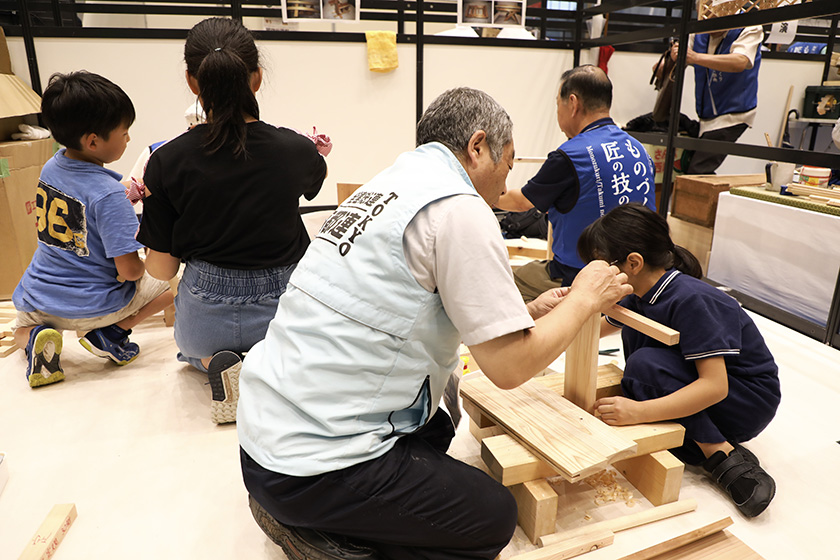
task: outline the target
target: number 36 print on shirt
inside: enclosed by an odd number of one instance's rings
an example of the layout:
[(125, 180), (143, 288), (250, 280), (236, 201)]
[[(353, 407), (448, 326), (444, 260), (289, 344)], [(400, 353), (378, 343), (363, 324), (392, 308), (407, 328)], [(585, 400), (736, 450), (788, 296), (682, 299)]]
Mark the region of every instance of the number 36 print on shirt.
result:
[(72, 251), (82, 257), (87, 256), (89, 252), (86, 242), (87, 236), (87, 229), (85, 207), (83, 203), (40, 181), (36, 193), (36, 210), (38, 237), (39, 241), (51, 246), (64, 250)]

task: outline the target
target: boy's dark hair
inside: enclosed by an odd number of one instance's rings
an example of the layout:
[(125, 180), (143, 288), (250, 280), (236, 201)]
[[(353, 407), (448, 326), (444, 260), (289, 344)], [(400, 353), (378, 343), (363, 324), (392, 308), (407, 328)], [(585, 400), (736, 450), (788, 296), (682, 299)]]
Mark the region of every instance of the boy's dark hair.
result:
[(111, 132), (121, 125), (128, 127), (134, 122), (136, 116), (134, 107), (129, 97), (121, 88), (109, 80), (99, 75), (85, 71), (80, 71), (66, 74), (55, 73), (50, 77), (48, 85), (42, 96), (41, 109), (43, 122), (50, 130), (56, 141), (68, 148), (81, 150), (81, 137), (93, 132), (107, 141)]
[(646, 264), (666, 269), (675, 268), (688, 275), (698, 278), (702, 278), (702, 268), (695, 256), (684, 248), (676, 245), (671, 240), (667, 221), (662, 216), (639, 203), (630, 203), (615, 208), (585, 228), (578, 240), (577, 251), (584, 263), (595, 259), (623, 263), (632, 251), (641, 254)]
[(187, 35), (184, 54), (188, 72), (198, 83), (202, 105), (207, 118), (208, 130), (204, 144), (205, 150), (211, 155), (224, 146), (230, 145), (236, 157), (244, 155), (246, 150), (245, 143), (247, 132), (243, 114), (259, 120), (259, 107), (251, 87), (251, 75), (260, 68), (259, 54), (250, 31), (237, 20), (225, 18), (209, 18), (195, 25)]
[(583, 65), (571, 69), (563, 73), (561, 79), (560, 97), (566, 101), (573, 92), (581, 102), (586, 113), (610, 109), (612, 100), (612, 84), (606, 74), (598, 67), (591, 65)]

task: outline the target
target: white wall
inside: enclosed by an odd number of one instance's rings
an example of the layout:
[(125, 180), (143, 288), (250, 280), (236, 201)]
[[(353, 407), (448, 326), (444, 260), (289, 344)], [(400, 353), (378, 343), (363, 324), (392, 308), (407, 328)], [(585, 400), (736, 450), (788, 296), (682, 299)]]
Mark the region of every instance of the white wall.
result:
[[(364, 182), (389, 165), (400, 152), (414, 148), (416, 46), (398, 45), (400, 68), (385, 75), (367, 70), (366, 47), (363, 43), (261, 41), (259, 45), (267, 72), (259, 98), (263, 121), (305, 130), (314, 125), (332, 137), (335, 147), (327, 159), (330, 172), (321, 194), (311, 204), (335, 204), (335, 182)], [(84, 69), (104, 75), (124, 88), (135, 104), (138, 118), (131, 130), (132, 141), (124, 157), (109, 167), (126, 174), (145, 145), (177, 135), (185, 129), (184, 109), (196, 100), (184, 82), (183, 40), (139, 40), (38, 38), (35, 43), (43, 86), (53, 72)], [(463, 85), (479, 88), (494, 96), (512, 115), (517, 156), (543, 156), (566, 140), (555, 123), (555, 99), (561, 73), (572, 66), (572, 52), (563, 50), (461, 46), (426, 45), (424, 61), (424, 104), (448, 88)], [(823, 64), (803, 61), (764, 60), (760, 74), (759, 107), (755, 126), (741, 137), (744, 143), (765, 144), (764, 131), (777, 141), (789, 85), (794, 83), (793, 106), (801, 108), (805, 85), (819, 84)], [(649, 81), (651, 68), (659, 55), (616, 52), (608, 63), (614, 86), (613, 118), (621, 124), (652, 109), (655, 95)], [(751, 173), (763, 171), (764, 161), (729, 157), (719, 173)], [(8, 37), (13, 69), (25, 82), (29, 80), (23, 41)], [(693, 72), (687, 72), (681, 111), (694, 119)], [(510, 185), (522, 184), (538, 169), (535, 164), (517, 164), (508, 181)], [(584, 53), (583, 62), (587, 62), (591, 53)]]

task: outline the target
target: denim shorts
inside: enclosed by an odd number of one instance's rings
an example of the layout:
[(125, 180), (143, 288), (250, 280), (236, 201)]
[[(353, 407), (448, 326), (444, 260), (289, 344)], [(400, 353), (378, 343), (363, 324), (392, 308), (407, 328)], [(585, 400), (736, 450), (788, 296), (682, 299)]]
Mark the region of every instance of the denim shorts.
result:
[(279, 298), (285, 291), (288, 280), (296, 265), (256, 270), (238, 270), (221, 268), (203, 261), (194, 260), (187, 262), (175, 299), (176, 315), (174, 334), (179, 350), (178, 360), (189, 363), (201, 371), (207, 371), (200, 361), (224, 349), (240, 353), (246, 352), (257, 342), (264, 338), (270, 321), (274, 318)]

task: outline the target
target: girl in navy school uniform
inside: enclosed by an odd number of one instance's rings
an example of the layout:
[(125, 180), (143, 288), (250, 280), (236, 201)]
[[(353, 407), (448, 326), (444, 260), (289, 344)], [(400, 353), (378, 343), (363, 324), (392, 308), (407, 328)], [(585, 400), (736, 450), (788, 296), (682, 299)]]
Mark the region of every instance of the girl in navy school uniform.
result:
[[(701, 464), (730, 496), (740, 512), (754, 518), (767, 508), (775, 493), (775, 482), (760, 465), (757, 457), (739, 444), (755, 437), (771, 422), (780, 401), (778, 368), (754, 322), (732, 297), (698, 279), (703, 275), (698, 261), (689, 251), (673, 244), (665, 218), (641, 205), (629, 204), (616, 208), (587, 227), (578, 240), (578, 251), (585, 262), (600, 258), (616, 265), (627, 277), (635, 292), (620, 302), (623, 306), (680, 332), (680, 344), (669, 347), (631, 328), (621, 330), (626, 362), (622, 388), (625, 397), (606, 397), (595, 402), (595, 410), (608, 425), (622, 425), (671, 420), (686, 427), (684, 446), (670, 450), (687, 464)], [(606, 317), (601, 326), (601, 336), (613, 333), (623, 325)]]

